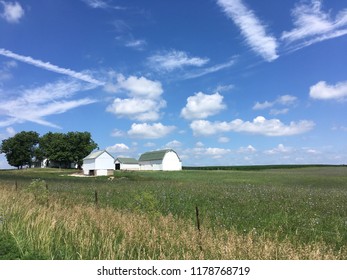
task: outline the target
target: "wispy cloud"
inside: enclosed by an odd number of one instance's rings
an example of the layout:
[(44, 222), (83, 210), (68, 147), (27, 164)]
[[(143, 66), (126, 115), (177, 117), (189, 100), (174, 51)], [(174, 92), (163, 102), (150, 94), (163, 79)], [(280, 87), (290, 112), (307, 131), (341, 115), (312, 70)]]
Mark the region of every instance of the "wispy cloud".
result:
[(186, 73), (183, 77), (185, 79), (192, 79), (196, 78), (213, 73), (217, 72), (235, 65), (236, 61), (237, 61), (236, 56), (224, 63), (215, 65), (197, 70)]
[(1, 3), (3, 7), (3, 11), (0, 15), (3, 18), (8, 22), (11, 23), (18, 23), (22, 17), (23, 17), (25, 12), (21, 5), (17, 2), (14, 2), (0, 1), (0, 5)]
[(109, 5), (109, 1), (101, 0), (81, 0), (85, 3), (92, 8), (99, 9), (108, 9), (110, 8), (120, 10), (126, 8), (119, 6), (114, 6), (110, 4)]
[(12, 60), (7, 62), (6, 62), (1, 65), (0, 68), (0, 85), (2, 81), (4, 81), (8, 80), (12, 78), (12, 74), (11, 71), (12, 69), (17, 67), (17, 65), (16, 61)]
[(160, 71), (171, 71), (185, 67), (190, 66), (200, 67), (207, 63), (210, 60), (207, 58), (193, 57), (188, 55), (185, 51), (170, 50), (172, 51), (167, 51), (158, 53), (149, 57), (148, 62), (149, 66), (154, 69)]
[(96, 87), (95, 85), (85, 84), (74, 81), (59, 81), (55, 83), (50, 83), (40, 87), (24, 90), (17, 93), (17, 98), (3, 100), (0, 104), (0, 115), (6, 116), (6, 119), (0, 121), (0, 127), (8, 126), (16, 123), (33, 122), (38, 124), (55, 128), (60, 128), (59, 126), (48, 121), (44, 118), (52, 115), (61, 114), (75, 108), (97, 102), (94, 99), (86, 98), (75, 100), (70, 99), (78, 92), (88, 90)]
[[(297, 102), (297, 97), (290, 95), (281, 95), (283, 96), (279, 96), (276, 100), (272, 101), (256, 102), (252, 109), (255, 110), (262, 110), (272, 108), (269, 114), (274, 115), (284, 114), (288, 113), (289, 109), (288, 107), (290, 107), (294, 106)], [(278, 109), (277, 108), (273, 108), (274, 106), (286, 106), (286, 108), (282, 108)]]
[(66, 75), (79, 80), (83, 81), (100, 86), (104, 85), (105, 83), (96, 79), (95, 79), (89, 75), (84, 73), (74, 71), (70, 69), (64, 68), (54, 65), (49, 62), (44, 62), (40, 60), (35, 59), (31, 58), (33, 57), (20, 55), (8, 50), (1, 48), (0, 49), (0, 55), (14, 59), (37, 67), (43, 69), (60, 74)]
[(310, 4), (302, 2), (300, 4), (296, 5), (292, 12), (294, 27), (291, 31), (286, 31), (282, 33), (281, 39), (288, 44), (295, 44), (290, 48), (296, 50), (311, 45), (315, 43), (334, 38), (345, 35), (347, 34), (347, 9), (338, 12), (335, 18), (332, 18), (329, 12), (324, 12), (322, 8), (322, 0), (311, 0)]
[(143, 50), (144, 48), (147, 44), (146, 40), (140, 39), (131, 39), (133, 40), (126, 41), (125, 44), (126, 47), (131, 48), (137, 50)]
[(244, 36), (247, 43), (251, 48), (255, 52), (262, 56), (266, 61), (272, 61), (278, 58), (277, 50), (278, 44), (276, 38), (267, 34), (266, 30), (266, 26), (258, 19), (253, 11), (247, 8), (241, 0), (217, 0), (218, 5), (221, 7), (224, 12), (240, 29), (243, 36)]

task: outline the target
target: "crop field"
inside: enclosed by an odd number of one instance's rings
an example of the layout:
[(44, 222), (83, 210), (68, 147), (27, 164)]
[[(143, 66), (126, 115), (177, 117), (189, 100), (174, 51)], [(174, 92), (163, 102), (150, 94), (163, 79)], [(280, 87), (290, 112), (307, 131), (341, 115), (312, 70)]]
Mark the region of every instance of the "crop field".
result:
[(103, 177), (80, 177), (68, 176), (75, 171), (52, 169), (0, 170), (0, 259), (347, 259), (347, 167), (313, 166), (315, 167), (292, 167), (285, 168), (232, 170), (185, 170), (178, 172), (115, 172), (113, 181)]

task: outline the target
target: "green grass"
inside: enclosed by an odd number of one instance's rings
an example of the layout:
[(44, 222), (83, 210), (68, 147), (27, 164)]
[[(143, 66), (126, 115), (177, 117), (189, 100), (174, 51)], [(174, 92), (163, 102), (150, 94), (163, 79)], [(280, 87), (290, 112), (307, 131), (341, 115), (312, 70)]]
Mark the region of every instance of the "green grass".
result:
[(88, 207), (95, 202), (95, 189), (98, 194), (98, 207), (114, 209), (121, 212), (156, 218), (170, 216), (177, 220), (182, 220), (193, 226), (195, 225), (195, 206), (199, 208), (202, 229), (218, 233), (222, 230), (231, 230), (241, 235), (254, 234), (271, 238), (279, 242), (286, 240), (297, 246), (307, 245), (322, 242), (337, 252), (347, 244), (347, 167), (316, 166), (316, 167), (249, 170), (186, 170), (179, 172), (115, 172), (115, 179), (109, 182), (106, 177), (88, 178), (81, 178), (66, 176), (72, 171), (48, 169), (0, 171), (0, 183), (14, 191), (17, 180), (17, 191), (24, 190), (34, 179), (41, 178), (47, 183), (49, 190), (49, 199), (58, 201), (66, 206), (80, 205)]

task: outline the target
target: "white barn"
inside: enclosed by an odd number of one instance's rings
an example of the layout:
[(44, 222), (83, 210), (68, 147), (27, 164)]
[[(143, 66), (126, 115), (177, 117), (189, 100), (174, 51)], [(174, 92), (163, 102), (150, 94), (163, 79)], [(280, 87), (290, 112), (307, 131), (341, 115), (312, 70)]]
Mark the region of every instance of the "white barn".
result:
[(82, 167), (84, 175), (97, 176), (102, 176), (113, 175), (114, 169), (115, 171), (114, 157), (105, 150), (101, 150), (99, 151), (93, 152), (83, 159), (83, 165)]
[(139, 170), (139, 164), (137, 160), (133, 158), (129, 158), (119, 157), (115, 159), (115, 170)]
[(139, 159), (139, 164), (140, 170), (152, 170), (173, 171), (182, 170), (182, 162), (178, 155), (174, 150), (170, 149), (164, 149), (166, 150), (161, 150), (149, 152), (147, 152), (141, 155)]

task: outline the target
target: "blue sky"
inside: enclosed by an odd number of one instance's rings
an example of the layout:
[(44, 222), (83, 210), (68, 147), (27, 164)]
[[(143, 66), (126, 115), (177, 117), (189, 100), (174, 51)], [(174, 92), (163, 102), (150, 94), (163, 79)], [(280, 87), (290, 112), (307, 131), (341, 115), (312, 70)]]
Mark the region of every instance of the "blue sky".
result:
[[(89, 131), (101, 149), (107, 149), (116, 156), (137, 157), (145, 151), (167, 148), (176, 149), (185, 165), (305, 164), (312, 163), (347, 164), (347, 70), (347, 2), (338, 0), (277, 1), (233, 0), (148, 1), (102, 0), (37, 0), (15, 1), (0, 0), (0, 140), (8, 138), (23, 130), (34, 130), (42, 135), (48, 132)], [(8, 167), (5, 157), (0, 155), (0, 168)]]

